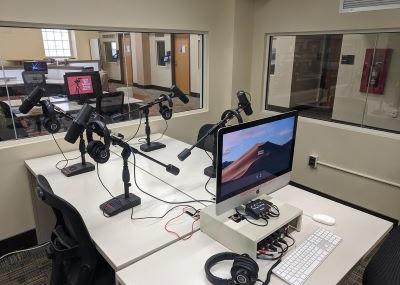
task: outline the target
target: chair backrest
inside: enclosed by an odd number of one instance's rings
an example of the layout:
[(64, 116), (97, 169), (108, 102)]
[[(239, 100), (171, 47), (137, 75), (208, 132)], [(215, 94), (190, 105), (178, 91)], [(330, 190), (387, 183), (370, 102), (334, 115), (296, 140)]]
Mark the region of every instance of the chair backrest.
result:
[(32, 71), (23, 71), (22, 74), (25, 90), (26, 95), (30, 94), (35, 87), (38, 86), (43, 87), (41, 88), (46, 88), (46, 81), (45, 74), (43, 73)]
[(104, 115), (109, 116), (116, 114), (121, 114), (123, 113), (124, 101), (124, 92), (119, 91), (119, 92), (108, 93), (104, 93), (100, 96), (99, 96), (97, 101), (96, 99), (96, 110), (100, 115)]
[[(56, 263), (61, 267), (65, 266), (66, 262), (72, 259), (73, 263), (69, 264), (67, 269), (56, 269), (62, 271), (68, 271), (65, 277), (65, 280), (82, 280), (82, 278), (86, 278), (85, 280), (89, 280), (93, 277), (91, 272), (90, 273), (82, 271), (82, 266), (90, 266), (91, 270), (90, 271), (94, 271), (97, 261), (97, 251), (84, 222), (78, 211), (69, 203), (63, 199), (55, 195), (49, 183), (45, 177), (41, 175), (38, 175), (37, 180), (38, 187), (37, 189), (39, 198), (46, 204), (51, 207), (56, 217), (56, 224), (54, 232), (62, 232), (64, 235), (64, 240), (73, 244), (76, 248), (73, 255), (66, 258), (61, 254), (57, 256), (58, 252), (54, 252), (55, 258), (62, 259), (60, 262), (53, 262), (53, 266)], [(79, 284), (79, 282), (72, 282), (70, 281), (62, 284)]]
[(0, 101), (0, 112), (2, 112), (5, 118), (12, 118), (11, 113), (11, 109), (9, 105), (5, 102), (4, 101)]
[[(198, 145), (198, 147), (206, 151), (212, 152), (214, 154), (216, 149), (216, 145), (215, 134), (210, 134), (212, 135), (208, 135), (206, 139)], [(197, 140), (198, 140), (208, 133), (207, 132), (215, 125), (211, 124), (204, 124), (199, 130)]]
[(364, 272), (363, 281), (363, 285), (378, 285), (382, 284), (389, 285), (396, 285), (400, 284), (400, 226), (393, 229), (386, 239), (382, 244), (367, 266)]

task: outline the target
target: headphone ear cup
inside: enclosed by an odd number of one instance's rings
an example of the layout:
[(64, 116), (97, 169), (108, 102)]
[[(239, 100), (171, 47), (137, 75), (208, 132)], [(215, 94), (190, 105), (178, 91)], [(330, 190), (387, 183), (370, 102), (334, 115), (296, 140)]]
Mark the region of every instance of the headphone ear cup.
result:
[(258, 273), (259, 269), (258, 265), (251, 257), (246, 254), (238, 256), (234, 260), (234, 261), (233, 265), (231, 269), (231, 275), (233, 279), (234, 280), (235, 280), (237, 284), (241, 284), (250, 285), (255, 284), (256, 281), (258, 277)]
[(52, 134), (56, 133), (60, 130), (61, 126), (61, 125), (60, 121), (56, 118), (47, 118), (49, 119), (45, 119), (44, 124), (45, 129), (50, 133)]
[(163, 105), (161, 106), (159, 111), (162, 117), (166, 120), (168, 120), (172, 118), (172, 109), (171, 109), (167, 106)]
[(108, 148), (100, 141), (92, 141), (88, 143), (87, 147), (87, 151), (90, 157), (96, 162), (101, 164), (105, 163), (109, 160), (110, 156), (110, 152)]

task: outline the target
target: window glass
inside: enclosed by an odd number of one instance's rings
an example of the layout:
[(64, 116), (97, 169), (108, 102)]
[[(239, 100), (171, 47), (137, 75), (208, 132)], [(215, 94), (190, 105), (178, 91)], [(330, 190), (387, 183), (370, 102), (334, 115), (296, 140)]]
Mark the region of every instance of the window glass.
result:
[[(203, 84), (203, 35), (183, 33), (138, 33), (123, 31), (119, 32), (79, 30), (14, 28), (0, 27), (0, 34), (2, 66), (0, 73), (0, 103), (6, 112), (0, 111), (0, 140), (21, 139), (49, 134), (49, 126), (53, 121), (43, 114), (43, 106), (34, 106), (26, 115), (20, 112), (19, 107), (37, 85), (43, 87), (45, 91), (43, 98), (74, 117), (85, 102), (97, 108), (103, 120), (110, 124), (139, 119), (141, 114), (136, 110), (140, 105), (154, 100), (165, 94), (170, 94), (171, 85), (177, 85), (189, 98), (189, 102), (185, 104), (177, 98), (173, 99), (173, 114), (202, 108)], [(27, 74), (24, 70), (27, 58), (30, 62), (48, 65), (46, 70), (36, 71), (32, 74)], [(68, 119), (55, 116), (60, 133), (66, 131), (71, 123)], [(70, 83), (65, 84), (64, 75), (72, 72), (81, 74)], [(149, 109), (149, 116), (160, 116), (160, 105), (155, 105)], [(23, 49), (13, 49), (18, 43), (29, 38), (29, 44)], [(88, 79), (81, 72), (92, 72), (99, 76), (91, 79), (92, 83), (88, 84)], [(96, 99), (100, 95), (102, 99), (99, 105)], [(132, 127), (132, 133), (136, 132), (136, 127)], [(7, 88), (3, 78), (7, 78)]]
[(396, 61), (400, 61), (400, 33), (356, 33), (352, 34), (324, 34), (277, 36), (270, 37), (267, 49), (268, 56), (266, 88), (266, 109), (279, 111), (290, 110), (298, 110), (301, 116), (324, 120), (346, 123), (392, 131), (400, 131), (400, 124), (398, 119), (400, 91), (399, 86), (400, 79), (398, 75), (400, 71)]

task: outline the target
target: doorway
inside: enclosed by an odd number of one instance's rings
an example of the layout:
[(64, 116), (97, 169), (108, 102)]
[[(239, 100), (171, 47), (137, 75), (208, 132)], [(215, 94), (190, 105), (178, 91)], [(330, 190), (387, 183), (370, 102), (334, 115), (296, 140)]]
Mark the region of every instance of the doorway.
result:
[(121, 49), (121, 55), (120, 59), (121, 73), (122, 82), (125, 84), (129, 85), (133, 85), (133, 68), (132, 59), (131, 40), (130, 35), (129, 33), (125, 33), (123, 34), (119, 34), (119, 41)]
[(181, 89), (183, 93), (190, 95), (190, 39), (189, 34), (175, 34), (173, 38), (173, 72), (172, 71), (173, 77), (173, 83)]

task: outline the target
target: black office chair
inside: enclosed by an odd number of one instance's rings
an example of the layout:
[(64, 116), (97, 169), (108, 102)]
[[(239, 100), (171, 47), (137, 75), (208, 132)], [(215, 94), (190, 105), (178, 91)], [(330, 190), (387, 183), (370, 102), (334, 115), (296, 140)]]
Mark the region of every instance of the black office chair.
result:
[[(210, 135), (208, 135), (206, 139), (199, 144), (198, 147), (206, 151), (208, 151), (214, 153), (215, 153), (216, 143), (216, 135), (214, 134)], [(199, 130), (197, 140), (200, 140), (203, 136), (207, 134), (207, 132), (215, 125), (211, 124), (204, 124)]]
[(16, 116), (16, 114), (15, 113), (11, 114), (12, 110), (9, 105), (5, 102), (4, 101), (0, 101), (0, 111), (1, 115), (0, 117), (3, 121), (4, 122), (0, 122), (0, 140), (5, 141), (3, 140), (15, 139), (15, 134), (13, 130), (14, 126), (12, 122), (12, 121), (14, 117), (14, 121), (17, 133), (18, 138), (28, 137), (28, 133), (26, 131), (24, 127)]
[(33, 90), (36, 86), (39, 86), (45, 89), (46, 89), (46, 81), (45, 74), (43, 73), (32, 71), (23, 71), (22, 74), (25, 90), (25, 96), (29, 95)]
[(124, 113), (124, 92), (114, 92), (112, 93), (104, 93), (97, 97), (96, 104), (96, 109), (97, 113), (106, 118), (106, 123), (111, 123), (121, 121), (124, 119), (123, 116), (119, 116)]
[(91, 284), (102, 285), (115, 284), (114, 272), (111, 268), (98, 253), (82, 218), (76, 209), (66, 201), (54, 194), (48, 182), (44, 176), (40, 175), (37, 178), (38, 187), (37, 189), (39, 198), (51, 207), (56, 217), (56, 225), (51, 235), (50, 246), (48, 252), (48, 256), (52, 261), (52, 265), (51, 284), (58, 285), (86, 285)]
[(400, 225), (390, 232), (388, 236), (382, 244), (376, 254), (374, 255), (364, 271), (363, 282), (364, 285), (379, 285), (383, 284), (388, 285), (400, 285)]

